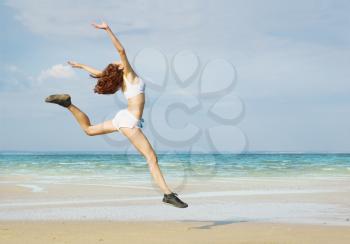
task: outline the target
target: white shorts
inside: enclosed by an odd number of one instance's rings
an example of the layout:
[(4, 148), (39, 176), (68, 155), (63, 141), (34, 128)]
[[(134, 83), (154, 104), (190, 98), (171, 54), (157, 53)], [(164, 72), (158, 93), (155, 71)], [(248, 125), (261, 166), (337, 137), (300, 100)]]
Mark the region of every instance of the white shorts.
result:
[(119, 130), (119, 129), (123, 127), (132, 128), (141, 128), (143, 127), (142, 122), (145, 121), (141, 118), (140, 120), (135, 117), (128, 109), (123, 109), (118, 112), (112, 120), (113, 125)]

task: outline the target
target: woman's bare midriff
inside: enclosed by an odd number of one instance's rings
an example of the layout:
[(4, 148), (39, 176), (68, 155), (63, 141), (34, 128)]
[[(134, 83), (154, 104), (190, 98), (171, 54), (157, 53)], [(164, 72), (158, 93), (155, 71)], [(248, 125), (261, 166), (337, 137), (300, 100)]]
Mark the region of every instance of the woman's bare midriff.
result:
[(142, 117), (145, 101), (145, 95), (142, 93), (132, 98), (128, 99), (128, 109), (137, 119), (141, 119)]

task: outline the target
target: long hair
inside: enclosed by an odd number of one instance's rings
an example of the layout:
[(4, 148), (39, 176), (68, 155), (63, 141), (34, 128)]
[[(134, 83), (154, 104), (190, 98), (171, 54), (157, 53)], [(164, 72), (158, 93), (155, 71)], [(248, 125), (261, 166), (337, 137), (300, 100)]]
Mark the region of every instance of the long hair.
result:
[(94, 92), (100, 94), (113, 94), (122, 88), (123, 82), (123, 70), (118, 68), (120, 67), (116, 64), (110, 64), (98, 75), (90, 75), (91, 77), (96, 78), (98, 79), (94, 89)]

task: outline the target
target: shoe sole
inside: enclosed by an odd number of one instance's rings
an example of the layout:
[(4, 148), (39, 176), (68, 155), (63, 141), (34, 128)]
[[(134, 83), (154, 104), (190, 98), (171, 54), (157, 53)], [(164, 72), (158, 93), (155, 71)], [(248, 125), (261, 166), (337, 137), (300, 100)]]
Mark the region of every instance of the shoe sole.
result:
[(47, 97), (46, 97), (45, 101), (47, 101), (54, 96), (56, 97), (59, 96), (67, 98), (66, 99), (66, 100), (71, 98), (72, 97), (68, 94), (54, 94), (52, 95), (51, 95)]
[(165, 202), (161, 202), (164, 204), (170, 205), (177, 208), (187, 208), (188, 206), (188, 205), (185, 207), (178, 207), (170, 203)]

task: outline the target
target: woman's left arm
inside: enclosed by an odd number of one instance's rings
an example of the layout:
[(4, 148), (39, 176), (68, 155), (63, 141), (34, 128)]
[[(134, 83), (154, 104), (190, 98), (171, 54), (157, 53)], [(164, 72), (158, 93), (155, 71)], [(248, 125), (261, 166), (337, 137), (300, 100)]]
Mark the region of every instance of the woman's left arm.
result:
[(68, 64), (72, 66), (70, 67), (84, 69), (86, 71), (91, 74), (95, 76), (101, 75), (102, 73), (103, 72), (99, 70), (84, 64), (81, 64), (74, 61), (68, 61)]

